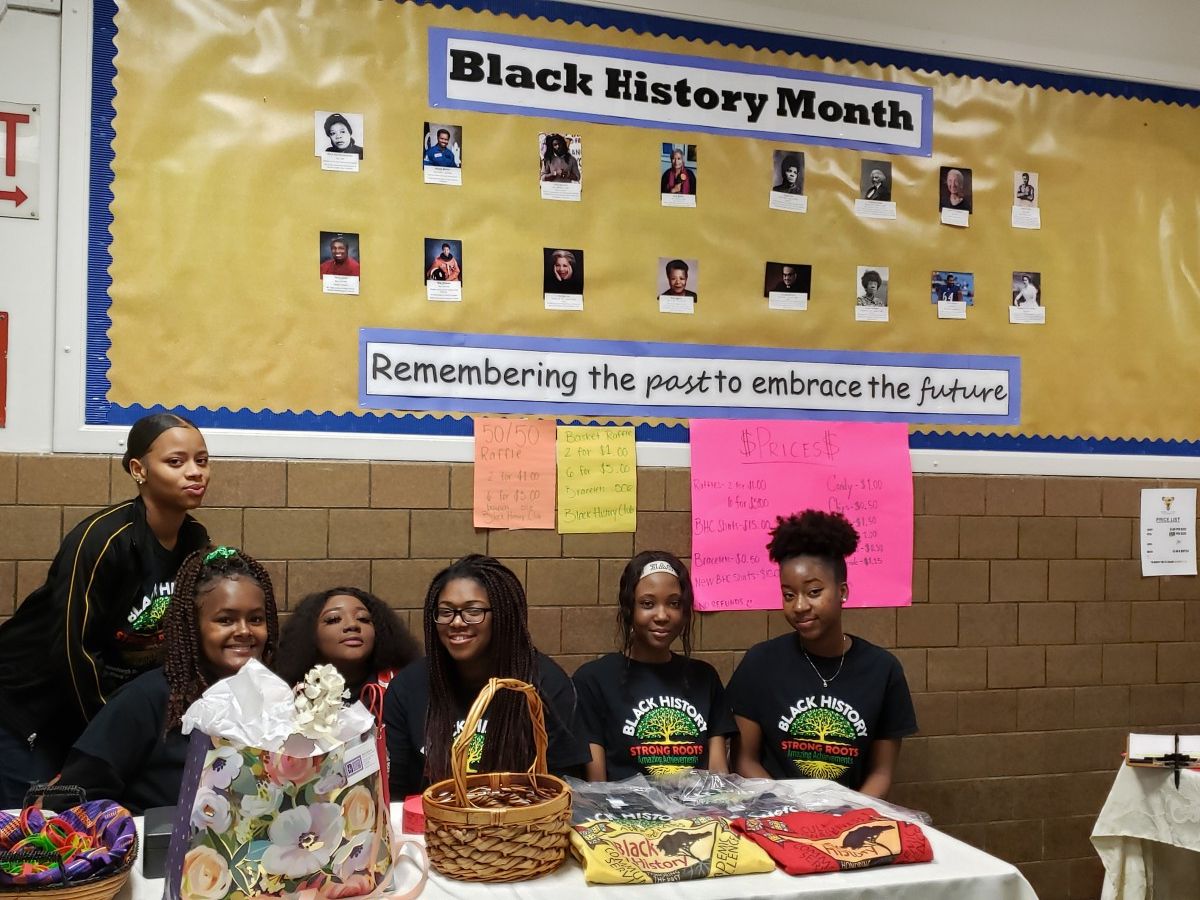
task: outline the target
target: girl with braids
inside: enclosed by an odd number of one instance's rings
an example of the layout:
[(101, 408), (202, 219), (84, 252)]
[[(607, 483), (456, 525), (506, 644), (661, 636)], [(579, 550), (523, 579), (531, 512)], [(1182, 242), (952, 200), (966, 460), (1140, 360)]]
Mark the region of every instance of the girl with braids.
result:
[(755, 645), (746, 654), (730, 681), (729, 692), (739, 733), (735, 743), (736, 772), (747, 777), (792, 778), (801, 777), (831, 779), (874, 797), (885, 798), (891, 785), (902, 738), (918, 730), (913, 705), (901, 665), (891, 653), (842, 630), (842, 607), (848, 595), (846, 559), (858, 548), (858, 534), (844, 515), (811, 510), (778, 519), (767, 548), (771, 561), (779, 565), (784, 617), (792, 632)]
[(251, 658), (270, 664), (278, 641), (278, 620), (270, 577), (260, 563), (236, 549), (221, 547), (191, 554), (181, 566), (165, 621), (167, 652), (163, 667), (141, 675), (116, 694), (72, 747), (62, 774), (62, 782), (82, 786), (90, 799), (115, 799), (136, 814), (152, 807), (176, 805), (189, 745), (180, 730), (181, 715), (210, 685), (237, 672)]
[(209, 458), (204, 438), (193, 423), (175, 414), (161, 413), (141, 417), (129, 431), (122, 465), (136, 487), (136, 496), (88, 516), (66, 535), (48, 571), (46, 581), (18, 606), (15, 615), (0, 627), (0, 809), (19, 805), (30, 782), (45, 780), (59, 770), (69, 748), (115, 690), (161, 662), (163, 643), (162, 620), (181, 561), (209, 541), (204, 527), (187, 514), (201, 505), (209, 482)]
[[(590, 781), (617, 781), (637, 774), (660, 775), (697, 768), (728, 773), (726, 736), (737, 732), (719, 676), (711, 664), (691, 658), (691, 632), (693, 620), (693, 591), (688, 570), (677, 557), (664, 551), (645, 551), (635, 556), (624, 569), (619, 584), (617, 622), (623, 650), (582, 665), (573, 677), (579, 697), (580, 717), (592, 754), (585, 771)], [(672, 653), (671, 646), (679, 639), (684, 654)]]
[[(429, 587), (424, 608), (426, 658), (413, 663), (392, 680), (385, 695), (384, 710), (392, 797), (403, 797), (450, 776), (450, 748), (477, 693), (491, 677), (517, 678), (536, 686), (543, 701), (548, 742), (547, 759), (551, 773), (577, 775), (588, 758), (587, 746), (577, 737), (574, 688), (560, 667), (534, 648), (528, 631), (525, 593), (516, 575), (494, 558), (475, 554), (462, 558), (437, 574)], [(472, 740), (469, 761), (472, 772), (527, 770), (535, 751), (524, 698), (513, 691), (498, 692)]]

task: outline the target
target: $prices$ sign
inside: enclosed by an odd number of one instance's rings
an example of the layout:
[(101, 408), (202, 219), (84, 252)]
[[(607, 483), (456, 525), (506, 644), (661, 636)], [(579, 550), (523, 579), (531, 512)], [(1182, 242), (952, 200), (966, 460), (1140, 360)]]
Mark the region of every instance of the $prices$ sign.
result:
[(810, 508), (843, 513), (859, 532), (858, 550), (848, 561), (849, 606), (902, 606), (911, 603), (913, 529), (912, 477), (907, 428), (903, 423), (876, 424), (855, 422), (695, 420), (691, 421), (692, 522), (692, 572), (697, 610), (778, 608), (780, 604), (778, 569), (768, 558), (766, 548), (777, 516), (787, 516)]
[(555, 449), (556, 427), (554, 420), (488, 417), (475, 417), (474, 524), (476, 528), (508, 528), (553, 529), (555, 524)]

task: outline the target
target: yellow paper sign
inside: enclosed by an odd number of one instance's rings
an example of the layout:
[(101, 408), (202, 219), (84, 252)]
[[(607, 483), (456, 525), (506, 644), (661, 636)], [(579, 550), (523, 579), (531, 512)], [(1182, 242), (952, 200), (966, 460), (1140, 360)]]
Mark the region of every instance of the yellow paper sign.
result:
[(532, 419), (475, 417), (474, 524), (476, 528), (511, 528), (554, 529), (555, 439), (555, 422), (551, 419)]
[(560, 533), (600, 533), (633, 532), (636, 528), (637, 475), (634, 429), (629, 427), (601, 427), (559, 426), (557, 439), (558, 529)]

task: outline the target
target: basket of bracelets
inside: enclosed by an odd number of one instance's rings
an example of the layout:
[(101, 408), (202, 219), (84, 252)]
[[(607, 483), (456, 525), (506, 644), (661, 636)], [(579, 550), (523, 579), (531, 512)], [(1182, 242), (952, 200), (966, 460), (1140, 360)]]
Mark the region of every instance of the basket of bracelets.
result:
[[(110, 800), (85, 801), (80, 788), (34, 785), (27, 794), (25, 807), (17, 815), (0, 811), (0, 898), (38, 898), (42, 900), (110, 900), (125, 885), (137, 854), (137, 835), (134, 819), (125, 808)], [(39, 796), (65, 810), (57, 814), (48, 814), (29, 802)]]
[[(548, 773), (546, 760), (547, 738), (541, 700), (535, 688), (521, 680), (492, 678), (474, 701), (451, 751), (451, 778), (432, 785), (423, 793), (426, 845), (431, 865), (443, 875), (464, 881), (509, 882), (537, 877), (558, 868), (568, 855), (572, 794), (564, 781)], [(503, 688), (523, 693), (533, 728), (535, 759), (527, 772), (467, 775), (467, 762), (471, 739), (495, 693)]]

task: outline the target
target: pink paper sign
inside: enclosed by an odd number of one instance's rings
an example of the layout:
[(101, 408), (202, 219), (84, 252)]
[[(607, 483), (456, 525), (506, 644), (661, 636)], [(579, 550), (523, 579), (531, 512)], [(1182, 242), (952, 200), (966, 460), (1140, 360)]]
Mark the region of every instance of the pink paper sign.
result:
[(551, 419), (480, 417), (475, 417), (474, 514), (473, 521), (476, 528), (502, 528), (553, 529), (555, 525), (555, 497), (556, 423)]
[(765, 549), (777, 518), (812, 508), (844, 513), (860, 534), (859, 550), (848, 561), (849, 607), (905, 606), (911, 603), (913, 534), (912, 477), (907, 425), (813, 421), (691, 420), (692, 525), (692, 572), (697, 610), (779, 608), (781, 601), (777, 566), (770, 562)]

